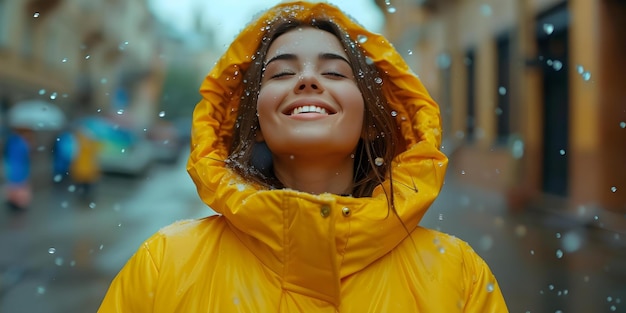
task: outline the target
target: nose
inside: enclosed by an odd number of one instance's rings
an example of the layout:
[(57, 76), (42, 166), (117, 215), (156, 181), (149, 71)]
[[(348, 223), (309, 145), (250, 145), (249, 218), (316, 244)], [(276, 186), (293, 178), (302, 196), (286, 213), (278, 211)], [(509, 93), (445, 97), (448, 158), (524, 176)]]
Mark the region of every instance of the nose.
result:
[(294, 92), (296, 93), (307, 92), (315, 92), (320, 93), (324, 91), (324, 89), (321, 84), (317, 78), (314, 74), (303, 73), (296, 84)]

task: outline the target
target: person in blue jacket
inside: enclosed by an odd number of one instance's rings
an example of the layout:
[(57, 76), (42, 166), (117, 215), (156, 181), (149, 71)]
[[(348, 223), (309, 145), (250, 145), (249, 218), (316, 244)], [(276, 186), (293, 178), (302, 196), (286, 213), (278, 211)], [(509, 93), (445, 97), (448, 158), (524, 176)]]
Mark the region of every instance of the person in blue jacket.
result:
[(5, 191), (6, 201), (10, 209), (17, 210), (25, 210), (30, 205), (32, 198), (32, 193), (30, 183), (31, 162), (30, 155), (30, 143), (32, 135), (32, 130), (19, 128), (13, 128), (9, 134), (3, 152), (4, 168), (6, 187)]

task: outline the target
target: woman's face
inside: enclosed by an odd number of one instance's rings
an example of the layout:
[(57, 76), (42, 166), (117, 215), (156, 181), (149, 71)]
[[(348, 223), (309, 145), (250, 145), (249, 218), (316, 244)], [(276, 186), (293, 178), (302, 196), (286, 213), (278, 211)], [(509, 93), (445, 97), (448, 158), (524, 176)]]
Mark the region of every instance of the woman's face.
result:
[(313, 28), (299, 28), (281, 35), (275, 39), (269, 48), (257, 104), (257, 109), (260, 127), (259, 141), (263, 139), (276, 157), (304, 155), (309, 156), (331, 154), (349, 156), (355, 149), (361, 135), (364, 112), (364, 101), (356, 82), (345, 52), (338, 39), (331, 33)]

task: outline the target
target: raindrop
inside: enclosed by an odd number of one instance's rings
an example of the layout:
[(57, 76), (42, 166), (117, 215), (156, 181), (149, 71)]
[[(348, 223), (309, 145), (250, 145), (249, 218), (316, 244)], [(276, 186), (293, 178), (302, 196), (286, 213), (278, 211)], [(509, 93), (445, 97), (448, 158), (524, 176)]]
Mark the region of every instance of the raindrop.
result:
[(391, 111), (391, 115), (392, 117), (396, 117), (397, 116), (397, 112), (395, 111)]
[(489, 292), (493, 292), (495, 288), (493, 283), (488, 283), (486, 287), (488, 293)]
[(507, 89), (505, 87), (501, 86), (498, 90), (499, 94), (503, 96), (506, 95), (507, 91)]
[(482, 15), (485, 16), (491, 16), (493, 12), (492, 7), (490, 5), (484, 4), (480, 6), (480, 10)]
[(56, 249), (52, 247), (48, 249), (48, 253), (50, 254), (54, 254), (56, 251)]
[(373, 59), (370, 59), (372, 58), (366, 56), (365, 60), (368, 65), (373, 65), (374, 63)]
[(561, 234), (557, 232), (555, 236), (558, 240), (559, 239), (561, 238)]
[(562, 69), (563, 65), (561, 61), (556, 60), (554, 61), (552, 66), (555, 71), (558, 71)]
[(377, 157), (375, 160), (375, 164), (378, 166), (382, 166), (384, 163), (384, 159), (381, 157)]
[(389, 0), (385, 0), (385, 5), (387, 5), (387, 6), (391, 4), (391, 1)]
[(119, 115), (123, 115), (124, 114), (124, 110), (123, 109), (119, 109), (116, 113)]
[(467, 173), (463, 170), (461, 170), (461, 175), (465, 175)]
[(107, 83), (107, 79), (106, 78), (102, 78), (100, 81), (101, 84), (106, 84)]
[(367, 36), (363, 35), (358, 35), (357, 37), (357, 41), (362, 44), (366, 42), (367, 42), (368, 38)]
[(166, 113), (165, 115), (165, 111), (160, 111), (158, 115), (161, 119), (162, 118), (165, 117)]
[(90, 202), (89, 205), (89, 206), (91, 209), (95, 209), (96, 205), (94, 202)]
[(440, 221), (443, 221), (444, 218), (442, 213), (440, 213), (438, 217), (439, 222)]
[(86, 55), (85, 58), (86, 60), (90, 59), (90, 55)]
[(412, 50), (408, 50), (408, 55), (413, 55), (413, 51)]
[(290, 158), (289, 156), (290, 160), (294, 160), (295, 158), (295, 156), (294, 155), (290, 155)]
[(581, 247), (582, 241), (580, 235), (576, 233), (571, 232), (564, 235), (562, 244), (563, 248), (566, 252), (572, 252), (576, 251)]
[(63, 58), (61, 62), (63, 63), (67, 63), (68, 61), (68, 59), (67, 58)]
[(554, 29), (554, 25), (546, 23), (546, 24), (543, 25), (543, 29), (545, 33), (549, 35), (553, 33)]
[(530, 254), (533, 255), (535, 254), (535, 251), (534, 250), (530, 250)]
[(39, 91), (39, 95), (44, 95), (46, 92), (46, 90), (44, 89), (40, 89)]
[(445, 248), (441, 246), (438, 248), (439, 253), (443, 254), (444, 252), (445, 254)]
[(121, 150), (121, 153), (125, 153), (126, 151), (125, 147), (124, 149), (123, 147)]
[(612, 186), (610, 190), (611, 190), (611, 192), (615, 193), (617, 191), (617, 187), (613, 186)]
[(564, 149), (560, 149), (559, 152), (560, 155), (564, 156), (566, 153)]
[(620, 128), (624, 129), (625, 127), (626, 129), (626, 122), (622, 122), (624, 121), (620, 122)]
[(374, 79), (375, 83), (380, 84), (382, 84), (383, 80), (381, 79), (383, 78), (377, 77)]
[(59, 182), (62, 180), (62, 175), (60, 174), (58, 174), (54, 176), (53, 180), (58, 183)]
[(39, 12), (35, 12), (33, 15), (34, 18), (38, 18), (40, 15), (40, 13)]
[(46, 290), (46, 288), (42, 286), (38, 286), (37, 289), (37, 293), (41, 295), (45, 294)]
[(57, 94), (58, 93), (54, 92), (50, 95), (50, 99), (52, 100), (55, 100), (57, 98)]
[(58, 256), (55, 260), (55, 265), (60, 266), (62, 266), (64, 262), (63, 258), (59, 257)]
[(560, 259), (561, 258), (562, 258), (564, 253), (563, 252), (562, 250), (558, 249), (557, 249), (556, 253), (556, 257)]
[(68, 186), (68, 191), (70, 192), (74, 192), (76, 191), (76, 187), (75, 185), (72, 185)]
[(586, 71), (583, 73), (582, 74), (583, 80), (585, 81), (589, 81), (591, 77), (591, 76), (590, 72)]
[(387, 11), (387, 12), (392, 14), (396, 12), (396, 8), (392, 6), (388, 6)]

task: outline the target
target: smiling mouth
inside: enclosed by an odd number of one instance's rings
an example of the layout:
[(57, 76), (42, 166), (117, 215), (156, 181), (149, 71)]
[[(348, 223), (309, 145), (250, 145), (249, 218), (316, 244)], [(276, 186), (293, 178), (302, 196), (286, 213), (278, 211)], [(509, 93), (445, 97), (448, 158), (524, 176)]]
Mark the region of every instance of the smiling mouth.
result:
[(288, 115), (295, 115), (307, 113), (314, 113), (324, 115), (331, 115), (335, 113), (333, 112), (329, 112), (324, 108), (318, 106), (312, 105), (304, 105), (306, 106), (302, 106), (294, 108), (291, 112), (288, 112)]

